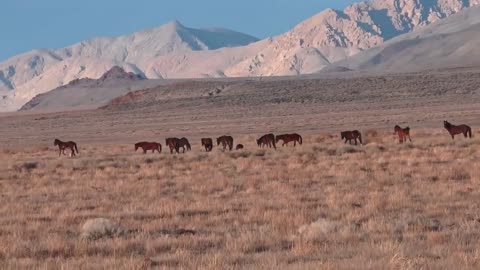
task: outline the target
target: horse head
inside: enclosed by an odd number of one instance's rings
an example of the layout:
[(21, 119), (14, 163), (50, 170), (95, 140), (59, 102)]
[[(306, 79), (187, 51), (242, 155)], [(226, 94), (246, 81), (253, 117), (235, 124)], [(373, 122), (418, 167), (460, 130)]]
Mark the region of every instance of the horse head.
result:
[(342, 140), (345, 139), (346, 135), (345, 132), (341, 132), (341, 134), (340, 135)]
[(55, 146), (59, 145), (60, 141), (57, 139), (55, 139), (54, 142), (54, 146)]
[(444, 127), (447, 128), (451, 127), (451, 125), (448, 121), (444, 120)]

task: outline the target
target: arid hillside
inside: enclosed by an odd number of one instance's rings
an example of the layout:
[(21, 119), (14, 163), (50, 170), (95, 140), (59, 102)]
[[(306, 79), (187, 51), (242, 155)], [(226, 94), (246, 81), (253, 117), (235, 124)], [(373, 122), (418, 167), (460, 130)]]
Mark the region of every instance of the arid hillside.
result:
[(379, 45), (397, 36), (419, 30), (432, 23), (448, 17), (458, 12), (478, 5), (479, 0), (370, 0), (351, 4), (343, 10), (326, 9), (300, 23), (290, 30), (278, 36), (266, 38), (257, 42), (256, 38), (238, 32), (222, 29), (195, 29), (187, 27), (176, 21), (154, 28), (112, 38), (97, 38), (86, 40), (65, 48), (36, 50), (16, 56), (0, 63), (0, 112), (17, 110), (37, 95), (67, 84), (74, 79), (89, 78), (96, 79), (114, 66), (120, 66), (127, 70), (151, 79), (238, 77), (283, 76), (315, 73), (332, 63), (339, 61)]

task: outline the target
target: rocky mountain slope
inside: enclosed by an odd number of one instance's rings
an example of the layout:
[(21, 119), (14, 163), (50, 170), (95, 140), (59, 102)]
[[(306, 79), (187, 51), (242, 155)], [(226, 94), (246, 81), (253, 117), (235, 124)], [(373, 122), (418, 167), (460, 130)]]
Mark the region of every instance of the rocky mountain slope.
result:
[(217, 77), (252, 76), (291, 75), (312, 73), (320, 70), (331, 63), (339, 61), (376, 46), (398, 35), (414, 31), (466, 8), (477, 5), (480, 0), (373, 0), (353, 4), (342, 11), (328, 9), (308, 19), (286, 33), (279, 36), (252, 43), (256, 39), (249, 36), (226, 30), (195, 30), (174, 22), (156, 29), (148, 30), (117, 38), (102, 38), (80, 43), (60, 50), (43, 50), (35, 51), (12, 58), (0, 64), (0, 110), (18, 109), (31, 98), (36, 95), (65, 84), (74, 79), (88, 77), (96, 79), (113, 66), (120, 66), (126, 70), (151, 78)]
[(119, 66), (127, 71), (145, 76), (145, 69), (150, 71), (149, 78), (162, 78), (161, 74), (155, 70), (146, 68), (147, 63), (152, 59), (172, 53), (184, 53), (245, 45), (258, 40), (251, 36), (225, 29), (195, 29), (186, 27), (175, 21), (160, 27), (138, 32), (128, 35), (112, 38), (98, 38), (86, 41), (61, 49), (52, 50), (48, 49), (36, 50), (14, 57), (0, 64), (0, 111), (5, 110), (17, 109), (36, 95), (66, 84), (73, 80), (83, 78), (98, 78), (114, 66)]
[(480, 7), (472, 7), (448, 18), (444, 20), (439, 21), (417, 31), (405, 34), (390, 40), (379, 46), (358, 54), (350, 58), (335, 64), (336, 66), (351, 69), (385, 71), (410, 71), (447, 68), (464, 67), (476, 67), (480, 66), (480, 52), (478, 49), (480, 45)]

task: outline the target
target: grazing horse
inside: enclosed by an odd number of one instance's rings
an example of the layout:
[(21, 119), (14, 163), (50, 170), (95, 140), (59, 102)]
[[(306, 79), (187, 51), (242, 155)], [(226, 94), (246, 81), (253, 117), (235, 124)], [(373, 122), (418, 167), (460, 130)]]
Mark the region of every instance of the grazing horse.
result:
[(165, 141), (167, 146), (169, 147), (171, 154), (173, 154), (173, 152), (175, 149), (178, 154), (179, 152), (177, 146), (179, 139), (174, 137), (170, 138), (166, 138), (166, 140)]
[(184, 137), (179, 139), (177, 138), (168, 138), (166, 139), (166, 143), (170, 149), (172, 155), (174, 150), (177, 152), (175, 153), (180, 153), (179, 149), (182, 148), (183, 148), (183, 153), (185, 153), (185, 147), (187, 150), (191, 150), (191, 146), (188, 140)]
[(262, 147), (267, 146), (271, 148), (273, 146), (274, 149), (276, 149), (275, 141), (275, 137), (274, 134), (271, 133), (269, 134), (264, 135), (258, 139), (257, 140), (257, 144), (258, 146), (264, 148)]
[(212, 151), (213, 147), (213, 140), (210, 138), (202, 138), (201, 141), (202, 146), (206, 147), (205, 148), (205, 151), (208, 152)]
[(236, 148), (235, 149), (235, 150), (239, 150), (244, 149), (244, 145), (242, 144), (237, 144)]
[(71, 157), (75, 156), (75, 150), (77, 154), (79, 153), (78, 150), (77, 145), (76, 143), (72, 141), (64, 142), (60, 140), (56, 139), (54, 141), (54, 146), (58, 146), (59, 148), (59, 155), (60, 157), (62, 153), (65, 154), (65, 151), (67, 148), (71, 150), (71, 154), (70, 155)]
[(224, 151), (225, 149), (226, 151), (227, 145), (230, 151), (233, 149), (233, 141), (234, 141), (232, 136), (227, 136), (225, 135), (218, 138), (217, 139), (217, 146), (221, 144), (222, 144), (223, 148)]
[(284, 141), (283, 142), (282, 147), (286, 145), (288, 146), (288, 143), (293, 141), (294, 142), (294, 146), (295, 148), (297, 141), (301, 146), (302, 144), (302, 138), (299, 134), (295, 133), (291, 134), (276, 135), (276, 141), (277, 145), (280, 140)]
[(411, 143), (412, 141), (410, 135), (410, 127), (402, 128), (398, 125), (397, 124), (394, 128), (394, 135), (397, 134), (399, 138), (399, 143), (401, 144), (407, 141), (407, 136), (409, 140)]
[(135, 151), (139, 150), (138, 149), (138, 148), (142, 148), (144, 154), (146, 154), (148, 150), (152, 150), (152, 154), (153, 153), (156, 151), (159, 153), (161, 153), (162, 149), (162, 147), (160, 143), (154, 142), (140, 142), (135, 144)]
[(345, 142), (343, 143), (347, 143), (347, 140), (351, 145), (353, 139), (355, 141), (355, 145), (357, 145), (357, 138), (362, 146), (363, 144), (361, 134), (358, 130), (354, 130), (352, 131), (347, 131), (341, 132), (341, 138), (342, 140), (345, 139)]
[(466, 139), (468, 134), (469, 139), (470, 138), (472, 138), (472, 130), (470, 126), (462, 124), (457, 126), (452, 124), (447, 121), (444, 121), (444, 126), (450, 134), (453, 140), (454, 138), (454, 136), (458, 134), (463, 134)]
[(179, 152), (178, 150), (179, 148), (183, 148), (183, 153), (185, 153), (185, 147), (187, 151), (189, 151), (191, 150), (191, 146), (187, 138), (183, 137), (181, 138), (177, 141), (177, 146), (176, 144), (177, 150), (177, 152)]

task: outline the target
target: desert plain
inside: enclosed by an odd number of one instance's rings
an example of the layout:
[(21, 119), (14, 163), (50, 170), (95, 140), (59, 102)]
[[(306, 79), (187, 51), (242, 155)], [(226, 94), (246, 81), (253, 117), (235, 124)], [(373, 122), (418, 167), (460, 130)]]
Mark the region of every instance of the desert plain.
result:
[[(19, 112), (0, 114), (0, 262), (3, 269), (162, 269), (166, 268), (237, 269), (478, 269), (480, 265), (480, 174), (479, 151), (480, 99), (480, 69), (455, 69), (416, 73), (388, 74), (314, 75), (295, 77), (195, 80), (178, 81), (127, 94), (96, 110), (45, 113)], [(258, 148), (254, 139), (271, 132), (276, 134), (296, 132), (304, 136), (303, 145), (272, 149)], [(107, 218), (121, 228), (121, 233), (93, 239), (82, 238), (82, 226), (88, 219)], [(200, 137), (217, 137), (226, 134), (232, 135), (236, 142), (246, 145), (243, 151), (222, 151), (217, 146), (208, 154), (200, 147)], [(452, 140), (443, 126), (443, 120), (471, 125), (475, 134), (471, 140), (459, 136)], [(171, 155), (164, 145), (165, 137), (188, 137), (192, 145), (190, 153)], [(52, 142), (55, 138), (77, 141), (80, 154), (76, 157), (59, 156)], [(133, 144), (141, 140), (157, 141), (163, 144), (162, 154), (134, 153)], [(345, 145), (339, 137), (339, 131), (357, 129), (363, 133), (364, 146)], [(412, 141), (401, 145), (392, 133), (395, 124), (411, 127)]]

